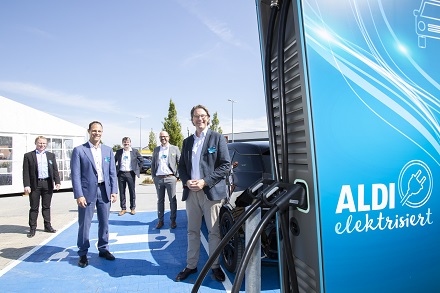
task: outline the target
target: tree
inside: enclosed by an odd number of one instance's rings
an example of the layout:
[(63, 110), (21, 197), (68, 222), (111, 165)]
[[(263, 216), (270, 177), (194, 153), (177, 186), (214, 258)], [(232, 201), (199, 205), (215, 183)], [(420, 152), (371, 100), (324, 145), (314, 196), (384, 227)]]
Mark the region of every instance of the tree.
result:
[(153, 151), (156, 146), (157, 146), (157, 142), (155, 132), (154, 134), (153, 130), (152, 128), (149, 134), (149, 140), (148, 147), (150, 151)]
[(112, 148), (113, 152), (115, 152), (123, 147), (119, 144), (115, 144)]
[(163, 126), (162, 130), (167, 131), (170, 137), (169, 143), (177, 146), (181, 149), (183, 141), (183, 136), (181, 132), (181, 125), (177, 117), (177, 112), (174, 104), (170, 98), (170, 102), (168, 112), (168, 116), (164, 118), (164, 122), (162, 122)]
[(211, 130), (216, 131), (221, 134), (222, 134), (222, 130), (220, 126), (219, 125), (219, 121), (217, 112), (216, 111), (213, 115), (213, 118), (211, 120), (211, 125), (209, 127)]

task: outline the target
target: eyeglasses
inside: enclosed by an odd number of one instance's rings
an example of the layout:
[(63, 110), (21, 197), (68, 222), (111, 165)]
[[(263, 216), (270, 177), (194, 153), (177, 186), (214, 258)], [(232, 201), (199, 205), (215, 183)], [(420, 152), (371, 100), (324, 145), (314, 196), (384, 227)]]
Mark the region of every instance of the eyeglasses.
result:
[(159, 136), (160, 139), (169, 137), (167, 136)]
[(193, 118), (197, 118), (195, 119), (202, 118), (203, 119), (207, 117), (207, 115), (206, 114), (203, 114), (199, 115), (193, 115)]

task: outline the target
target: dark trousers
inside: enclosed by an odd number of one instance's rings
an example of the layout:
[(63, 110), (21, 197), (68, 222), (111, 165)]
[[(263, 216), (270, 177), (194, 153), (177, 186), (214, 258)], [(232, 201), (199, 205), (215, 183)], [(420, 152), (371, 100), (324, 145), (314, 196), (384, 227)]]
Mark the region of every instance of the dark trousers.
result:
[(135, 199), (136, 201), (135, 186), (135, 174), (133, 171), (127, 172), (120, 171), (118, 174), (118, 182), (120, 197), (120, 206), (122, 210), (126, 210), (126, 188), (128, 184), (128, 188), (130, 197), (130, 208), (131, 210), (135, 210), (136, 206)]
[(36, 189), (31, 191), (29, 198), (30, 203), (29, 218), (29, 223), (30, 229), (36, 229), (37, 225), (37, 220), (39, 212), (40, 198), (41, 196), (42, 214), (44, 221), (44, 227), (47, 228), (51, 227), (51, 217), (50, 212), (51, 202), (53, 191), (49, 186), (49, 182), (45, 180), (41, 181), (38, 181), (38, 185)]
[(97, 192), (96, 201), (88, 203), (87, 204), (86, 208), (78, 207), (78, 226), (79, 224), (77, 243), (79, 256), (87, 255), (88, 250), (90, 247), (90, 229), (96, 206), (96, 208), (98, 223), (98, 241), (97, 243), (98, 251), (103, 252), (109, 249), (109, 244), (108, 222), (110, 211), (111, 203), (108, 199), (105, 187), (106, 186), (102, 185), (98, 187)]

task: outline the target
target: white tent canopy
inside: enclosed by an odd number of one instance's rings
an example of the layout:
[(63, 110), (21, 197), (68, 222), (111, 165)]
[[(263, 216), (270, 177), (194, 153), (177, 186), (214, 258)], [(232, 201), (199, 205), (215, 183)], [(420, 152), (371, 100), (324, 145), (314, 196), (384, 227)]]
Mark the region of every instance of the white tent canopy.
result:
[(23, 192), (22, 171), (23, 157), (25, 153), (35, 149), (34, 141), (37, 136), (42, 135), (48, 138), (48, 143), (47, 150), (55, 153), (62, 184), (62, 188), (71, 188), (70, 173), (70, 158), (73, 147), (84, 143), (87, 139), (87, 130), (84, 128), (41, 111), (1, 96), (0, 98), (0, 195)]

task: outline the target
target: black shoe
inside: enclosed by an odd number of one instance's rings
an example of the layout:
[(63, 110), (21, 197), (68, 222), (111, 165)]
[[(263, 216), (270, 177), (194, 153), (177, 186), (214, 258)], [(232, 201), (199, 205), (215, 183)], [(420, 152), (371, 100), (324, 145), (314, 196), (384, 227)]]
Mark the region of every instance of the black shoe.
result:
[(184, 280), (191, 274), (193, 274), (197, 272), (197, 268), (191, 269), (185, 267), (185, 269), (178, 274), (175, 279), (176, 281), (180, 281)]
[(99, 257), (102, 257), (106, 259), (107, 260), (115, 260), (115, 258), (110, 252), (106, 250), (107, 251), (100, 251), (99, 253)]
[(43, 230), (46, 232), (51, 233), (56, 233), (56, 230), (51, 226), (47, 227)]
[(222, 268), (214, 268), (216, 269), (212, 269), (213, 274), (215, 278), (217, 281), (221, 282), (225, 281), (225, 275), (221, 269)]
[(80, 257), (78, 262), (78, 266), (82, 268), (86, 268), (84, 267), (88, 266), (88, 260), (86, 255), (84, 255)]
[(37, 229), (30, 229), (30, 231), (27, 235), (28, 238), (31, 238), (35, 236), (36, 230)]

